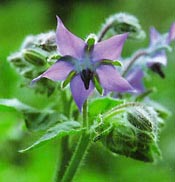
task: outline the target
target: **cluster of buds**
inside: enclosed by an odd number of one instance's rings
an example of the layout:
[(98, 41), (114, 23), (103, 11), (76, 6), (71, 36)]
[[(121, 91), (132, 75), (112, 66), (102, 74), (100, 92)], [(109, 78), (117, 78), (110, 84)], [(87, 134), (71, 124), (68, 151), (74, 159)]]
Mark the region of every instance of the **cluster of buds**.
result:
[(161, 120), (157, 115), (157, 114), (152, 108), (148, 107), (134, 107), (129, 109), (128, 110), (128, 111), (122, 119), (117, 118), (113, 118), (113, 126), (111, 130), (105, 137), (103, 140), (103, 142), (108, 149), (113, 153), (122, 155), (146, 162), (153, 162), (156, 158), (158, 155), (160, 158), (160, 152), (157, 142), (158, 144), (158, 135), (160, 131), (160, 127), (162, 126)]
[[(26, 85), (24, 86), (29, 86), (32, 79), (36, 77), (36, 76), (40, 74), (56, 61), (59, 56), (58, 53), (55, 40), (55, 32), (51, 31), (47, 33), (43, 33), (33, 36), (35, 35), (30, 35), (25, 38), (19, 51), (9, 56), (8, 59), (14, 66), (18, 73), (25, 78), (25, 81)], [(46, 79), (45, 80), (43, 79), (40, 83), (39, 85), (35, 85), (35, 91), (41, 93), (41, 94), (46, 92), (48, 96), (52, 93), (56, 86), (56, 85)]]

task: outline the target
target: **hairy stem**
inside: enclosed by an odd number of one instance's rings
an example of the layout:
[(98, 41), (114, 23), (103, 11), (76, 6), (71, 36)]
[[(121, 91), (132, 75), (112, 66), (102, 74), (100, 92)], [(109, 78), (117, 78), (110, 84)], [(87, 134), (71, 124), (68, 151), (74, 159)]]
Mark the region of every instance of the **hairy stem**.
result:
[(136, 60), (142, 56), (147, 55), (147, 52), (143, 50), (136, 52), (129, 62), (125, 69), (124, 70), (122, 74), (123, 77), (126, 76), (126, 75), (132, 66), (136, 61)]
[(111, 28), (112, 24), (112, 23), (108, 24), (107, 24), (104, 26), (99, 34), (97, 42), (103, 41), (102, 40), (109, 29)]
[(105, 119), (112, 117), (117, 114), (121, 113), (125, 111), (124, 109), (128, 107), (135, 106), (142, 106), (144, 105), (138, 102), (127, 102), (129, 103), (122, 104), (118, 106), (115, 107), (109, 111), (104, 114), (103, 117)]
[[(58, 160), (55, 176), (55, 182), (59, 182), (62, 178), (64, 174), (64, 170), (65, 171), (67, 166), (68, 166), (70, 158), (71, 158), (71, 154), (72, 154), (69, 148), (69, 136), (64, 136), (61, 140), (61, 155), (62, 153), (61, 164)], [(64, 108), (64, 113), (68, 118), (70, 115), (71, 105), (73, 98), (72, 100), (72, 96), (68, 102), (68, 100), (67, 96), (65, 92), (62, 92), (62, 94), (64, 94), (62, 98), (63, 98)]]
[(77, 146), (73, 154), (69, 165), (66, 170), (62, 179), (60, 182), (71, 182), (73, 179), (77, 171), (81, 165), (82, 162), (86, 154), (86, 152), (88, 148), (90, 141), (90, 136), (87, 131), (88, 129), (88, 122), (87, 107), (87, 103), (86, 101), (83, 107), (83, 127), (86, 127), (86, 131), (84, 131), (78, 142)]
[(58, 162), (56, 174), (55, 178), (55, 182), (59, 182), (60, 180), (61, 179), (62, 179), (64, 172), (65, 171), (67, 166), (68, 166), (68, 161), (70, 160), (71, 156), (71, 152), (68, 146), (69, 138), (70, 137), (66, 136), (62, 138), (61, 141), (61, 151), (62, 155), (61, 164)]

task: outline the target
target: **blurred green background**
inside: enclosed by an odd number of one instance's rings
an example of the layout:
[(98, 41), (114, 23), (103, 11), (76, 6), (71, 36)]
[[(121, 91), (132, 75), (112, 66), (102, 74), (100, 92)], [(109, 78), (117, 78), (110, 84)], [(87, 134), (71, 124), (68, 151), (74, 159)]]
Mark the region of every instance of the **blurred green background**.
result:
[[(35, 94), (31, 89), (21, 88), (17, 85), (20, 77), (7, 60), (8, 55), (18, 50), (25, 36), (29, 34), (36, 34), (50, 30), (55, 30), (56, 26), (56, 15), (60, 16), (65, 24), (72, 32), (84, 39), (88, 34), (93, 32), (97, 33), (105, 18), (114, 13), (119, 12), (127, 12), (132, 14), (139, 18), (141, 24), (148, 35), (150, 25), (153, 25), (161, 32), (167, 32), (171, 24), (175, 19), (175, 4), (174, 0), (132, 0), (112, 0), (108, 1), (88, 0), (84, 1), (78, 0), (73, 1), (53, 0), (48, 1), (44, 0), (0, 0), (0, 98), (18, 98), (23, 102), (42, 109), (46, 104), (46, 98)], [(160, 146), (163, 158), (154, 164), (148, 164), (120, 156), (116, 158), (98, 146), (94, 146), (90, 151), (86, 159), (85, 165), (81, 169), (76, 177), (75, 182), (158, 182), (175, 182), (175, 83), (175, 48), (174, 52), (168, 55), (168, 67), (164, 68), (167, 78), (163, 80), (153, 73), (148, 86), (157, 86), (157, 92), (151, 96), (157, 101), (167, 107), (172, 114), (168, 121), (166, 121), (166, 126), (160, 136)], [(11, 110), (6, 110), (0, 113), (0, 182), (48, 182), (52, 181), (57, 159), (59, 155), (59, 141), (53, 141), (44, 146), (34, 150), (25, 154), (18, 153), (18, 151), (30, 142), (30, 135), (21, 139), (20, 134), (18, 131), (22, 123), (22, 117), (18, 112)], [(140, 47), (147, 47), (149, 40), (149, 36), (143, 41), (128, 41), (124, 49), (123, 55), (127, 56)]]

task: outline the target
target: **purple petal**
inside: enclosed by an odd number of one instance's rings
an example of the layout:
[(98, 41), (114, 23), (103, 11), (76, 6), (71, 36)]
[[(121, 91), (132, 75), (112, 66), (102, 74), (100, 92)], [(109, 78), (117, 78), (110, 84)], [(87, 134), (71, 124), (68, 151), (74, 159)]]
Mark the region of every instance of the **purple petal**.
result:
[(148, 67), (150, 67), (154, 64), (158, 64), (156, 63), (161, 64), (165, 66), (166, 66), (167, 62), (167, 59), (165, 51), (160, 51), (153, 56), (149, 58), (148, 59), (147, 63)]
[(98, 61), (104, 59), (115, 60), (120, 57), (121, 52), (125, 41), (127, 37), (128, 33), (123, 34), (114, 36), (111, 38), (104, 41), (100, 42), (96, 44), (95, 43), (94, 49), (92, 53), (92, 58), (94, 61)]
[(153, 27), (151, 27), (150, 30), (150, 43), (151, 45), (156, 43), (159, 39), (160, 37), (160, 33)]
[(59, 17), (57, 15), (57, 24), (58, 22), (56, 33), (56, 41), (58, 49), (59, 52), (64, 56), (68, 55), (74, 57), (78, 59), (82, 59), (80, 58), (82, 57), (84, 52), (85, 42), (81, 39), (76, 36), (67, 30), (66, 28)]
[(117, 71), (113, 66), (106, 65), (102, 65), (98, 67), (96, 71), (99, 77), (100, 82), (103, 88), (108, 90), (109, 91), (126, 92), (133, 92), (134, 90), (130, 84), (129, 85), (128, 81), (121, 77), (119, 73)]
[(86, 90), (83, 82), (80, 76), (81, 75), (78, 75), (74, 77), (70, 83), (71, 90), (73, 98), (79, 109), (81, 111), (83, 105), (85, 101), (92, 92), (94, 90), (94, 86), (90, 80), (90, 83), (89, 88), (90, 89)]
[(167, 36), (167, 41), (168, 45), (171, 41), (175, 40), (175, 21), (171, 26), (170, 30), (169, 31), (168, 38)]
[(59, 81), (65, 80), (68, 75), (70, 72), (71, 71), (73, 70), (73, 66), (69, 63), (64, 61), (59, 60), (61, 61), (58, 61), (53, 65), (46, 71), (42, 74), (36, 78), (31, 81), (34, 82), (35, 82), (44, 77), (50, 79), (54, 81), (58, 81), (61, 80)]
[(143, 93), (144, 91), (145, 90), (142, 82), (144, 74), (142, 70), (140, 69), (136, 69), (132, 70), (128, 75), (127, 78), (128, 82), (132, 85), (133, 89), (134, 87), (136, 91), (137, 89), (137, 93)]

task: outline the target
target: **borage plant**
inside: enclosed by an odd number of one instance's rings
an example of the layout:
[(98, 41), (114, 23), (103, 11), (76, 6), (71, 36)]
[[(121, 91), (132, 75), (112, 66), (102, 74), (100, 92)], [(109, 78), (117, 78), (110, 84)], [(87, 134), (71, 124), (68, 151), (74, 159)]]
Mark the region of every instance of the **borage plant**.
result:
[[(84, 41), (68, 31), (63, 24), (59, 17), (57, 17), (57, 30), (33, 36), (28, 36), (24, 41), (19, 51), (13, 54), (8, 58), (23, 78), (23, 82), (21, 86), (29, 86), (32, 80), (32, 89), (38, 94), (43, 94), (53, 98), (54, 102), (50, 105), (50, 101), (44, 110), (40, 110), (24, 104), (16, 99), (11, 100), (5, 99), (0, 99), (0, 104), (9, 107), (13, 107), (22, 112), (26, 126), (31, 131), (41, 131), (45, 133), (34, 144), (19, 152), (26, 152), (48, 141), (57, 137), (61, 138), (62, 158), (58, 165), (55, 176), (55, 181), (64, 182), (71, 182), (85, 157), (90, 146), (96, 141), (113, 154), (120, 154), (138, 160), (146, 162), (154, 162), (161, 154), (158, 144), (160, 130), (164, 124), (164, 121), (168, 115), (166, 109), (151, 100), (149, 96), (155, 89), (146, 88), (143, 83), (144, 79), (148, 76), (148, 71), (151, 70), (159, 74), (163, 79), (165, 76), (161, 67), (167, 63), (166, 51), (172, 51), (170, 43), (175, 40), (175, 23), (173, 23), (168, 33), (164, 34), (158, 33), (155, 28), (150, 28), (150, 45), (146, 48), (140, 49), (127, 58), (121, 57), (122, 49), (126, 40), (142, 39), (146, 36), (138, 21), (134, 16), (123, 13), (119, 13), (108, 18), (97, 35), (91, 33)], [(75, 145), (75, 138), (79, 138), (75, 147), (72, 147), (72, 141)]]

